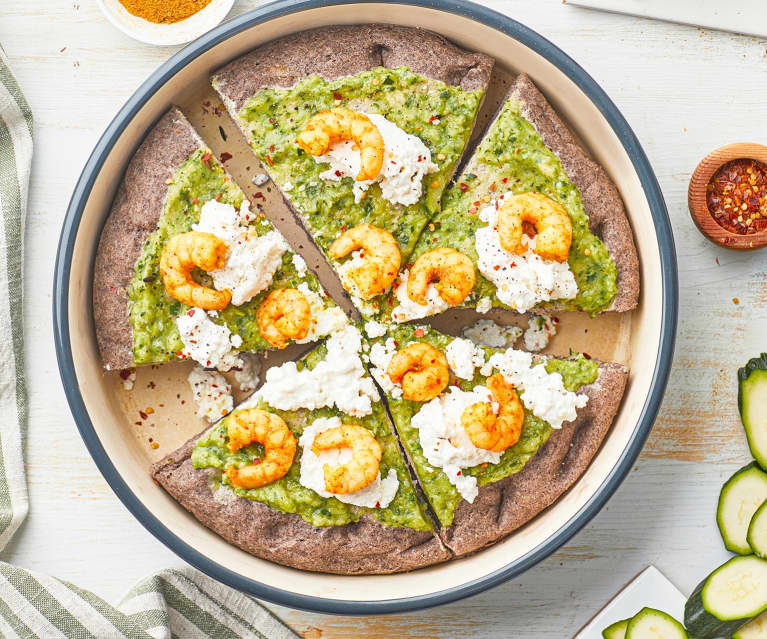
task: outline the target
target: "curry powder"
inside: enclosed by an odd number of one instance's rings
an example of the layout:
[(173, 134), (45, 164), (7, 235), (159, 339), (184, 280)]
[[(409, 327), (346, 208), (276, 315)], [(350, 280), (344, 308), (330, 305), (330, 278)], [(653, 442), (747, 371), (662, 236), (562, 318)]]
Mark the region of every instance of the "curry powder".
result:
[(209, 4), (212, 0), (120, 0), (121, 4), (133, 15), (155, 23), (166, 24), (174, 23), (185, 19), (199, 11)]

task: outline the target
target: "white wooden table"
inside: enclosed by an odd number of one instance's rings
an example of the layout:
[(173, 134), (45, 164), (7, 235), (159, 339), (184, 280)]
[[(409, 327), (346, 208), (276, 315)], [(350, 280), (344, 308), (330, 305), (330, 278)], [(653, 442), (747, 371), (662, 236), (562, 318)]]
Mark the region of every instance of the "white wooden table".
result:
[[(663, 188), (675, 231), (680, 271), (680, 322), (674, 369), (660, 418), (636, 467), (606, 508), (563, 549), (519, 578), (482, 595), (447, 607), (399, 617), (357, 619), (327, 617), (278, 608), (278, 613), (307, 637), (472, 636), (530, 638), (570, 636), (623, 584), (648, 563), (654, 563), (685, 592), (726, 557), (713, 521), (718, 488), (730, 473), (749, 458), (736, 411), (735, 369), (767, 346), (764, 331), (767, 309), (766, 253), (737, 254), (713, 247), (697, 233), (687, 213), (686, 190), (690, 173), (703, 153), (729, 141), (767, 141), (767, 40), (573, 9), (556, 0), (492, 0), (489, 5), (529, 25), (564, 49), (590, 72), (619, 106), (641, 140)], [(52, 272), (59, 228), (74, 183), (96, 139), (124, 101), (147, 76), (174, 51), (133, 43), (106, 23), (92, 0), (1, 0), (0, 39), (35, 114), (37, 143), (26, 235), (26, 348), (31, 407), (27, 459), (32, 512), (1, 559), (65, 578), (115, 601), (133, 582), (159, 568), (182, 563), (129, 515), (100, 475), (77, 433), (61, 388), (53, 348), (51, 317)], [(250, 0), (238, 0), (237, 14), (255, 6)]]

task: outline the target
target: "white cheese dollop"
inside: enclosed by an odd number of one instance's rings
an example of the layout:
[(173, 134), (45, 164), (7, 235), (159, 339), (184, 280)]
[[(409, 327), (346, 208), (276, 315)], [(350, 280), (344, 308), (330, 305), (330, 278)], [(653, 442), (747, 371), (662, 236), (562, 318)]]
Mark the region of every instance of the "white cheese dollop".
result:
[(516, 326), (501, 326), (492, 320), (482, 319), (469, 326), (465, 327), (463, 331), (463, 336), (469, 339), (476, 344), (496, 348), (507, 348), (512, 346), (519, 338), (523, 333), (522, 329)]
[(188, 381), (193, 393), (194, 400), (197, 406), (197, 416), (211, 422), (215, 422), (232, 411), (233, 407), (233, 397), (231, 393), (231, 387), (226, 380), (220, 373), (213, 371), (207, 371), (197, 364), (188, 375)]
[(445, 350), (445, 354), (449, 367), (457, 377), (471, 381), (474, 377), (475, 368), (485, 365), (485, 355), (482, 349), (477, 346), (470, 340), (461, 338), (457, 338), (450, 342)]
[(479, 492), (476, 478), (464, 473), (463, 470), (483, 463), (499, 463), (502, 453), (477, 448), (473, 445), (461, 423), (462, 412), (470, 405), (480, 402), (491, 402), (496, 412), (498, 407), (488, 389), (482, 386), (477, 386), (468, 393), (455, 386), (450, 386), (447, 392), (424, 404), (411, 420), (411, 425), (418, 429), (421, 448), (429, 464), (442, 470), (464, 499), (472, 503)]
[[(551, 373), (546, 371), (544, 363), (533, 365), (532, 354), (509, 348), (506, 352), (493, 354), (488, 362), (487, 367), (496, 369), (503, 375), (507, 382), (515, 386), (525, 407), (538, 417), (549, 423), (553, 428), (558, 429), (562, 427), (563, 422), (575, 420), (577, 414), (577, 409), (586, 406), (589, 398), (585, 395), (572, 392), (565, 389), (561, 375), (557, 372)], [(482, 370), (483, 375), (488, 371)]]
[(296, 253), (294, 253), (292, 259), (293, 266), (296, 270), (297, 274), (302, 277), (306, 274), (307, 270), (307, 265), (303, 257)]
[(192, 227), (196, 231), (210, 233), (224, 240), (229, 248), (226, 267), (211, 272), (215, 288), (219, 290), (228, 289), (232, 291), (232, 304), (239, 305), (245, 303), (272, 283), (274, 274), (282, 264), (282, 256), (290, 248), (283, 236), (278, 231), (271, 231), (259, 236), (253, 227), (249, 226), (254, 217), (249, 208), (250, 204), (246, 199), (238, 212), (232, 205), (210, 200), (203, 205), (200, 214), (200, 221)]
[(407, 284), (409, 277), (409, 270), (406, 269), (401, 271), (394, 286), (394, 290), (396, 298), (399, 304), (392, 311), (392, 317), (395, 322), (401, 323), (437, 314), (445, 311), (450, 307), (448, 303), (443, 300), (433, 284), (429, 284), (427, 290), (427, 305), (421, 305), (410, 299), (407, 293)]
[(503, 303), (520, 312), (525, 312), (540, 302), (558, 299), (567, 299), (575, 297), (578, 291), (576, 282), (567, 262), (560, 263), (552, 260), (544, 260), (534, 252), (535, 238), (530, 239), (525, 234), (522, 241), (527, 241), (528, 249), (523, 255), (512, 254), (502, 249), (496, 228), (498, 216), (497, 208), (502, 203), (503, 195), (497, 201), (482, 208), (478, 217), (488, 225), (477, 230), (475, 236), (475, 245), (478, 256), (477, 266), (479, 271), (496, 286), (496, 297)]
[(546, 316), (534, 316), (529, 319), (528, 327), (524, 333), (524, 341), (526, 350), (533, 352), (543, 350), (548, 344), (551, 338), (556, 334), (557, 328), (555, 322), (550, 318)]
[(193, 359), (206, 368), (215, 368), (223, 372), (242, 365), (242, 361), (232, 349), (239, 348), (242, 344), (242, 338), (238, 335), (232, 335), (227, 326), (214, 323), (204, 309), (193, 308), (175, 319), (184, 348), (183, 356)]
[(317, 293), (311, 290), (307, 283), (303, 282), (298, 286), (298, 290), (302, 293), (309, 303), (311, 314), (311, 321), (309, 330), (305, 338), (295, 341), (298, 343), (307, 343), (319, 340), (319, 339), (342, 329), (348, 324), (348, 318), (341, 308), (336, 306), (326, 307), (322, 297)]
[(477, 303), (476, 307), (476, 311), (483, 314), (487, 313), (491, 310), (493, 305), (491, 297), (486, 297), (481, 298)]
[(379, 183), (383, 197), (393, 203), (408, 206), (419, 201), (422, 191), (422, 181), (425, 175), (437, 171), (438, 167), (432, 162), (431, 153), (422, 140), (416, 136), (409, 134), (382, 116), (374, 114), (365, 114), (379, 130), (384, 142), (384, 157), (381, 171), (375, 180), (356, 181), (361, 162), (359, 149), (353, 141), (343, 141), (332, 146), (326, 154), (314, 157), (317, 162), (329, 163), (330, 167), (319, 175), (322, 179), (338, 181), (347, 176), (355, 179), (353, 190), (356, 202), (360, 201), (367, 190), (374, 182)]
[(368, 338), (373, 339), (383, 336), (387, 332), (387, 328), (385, 324), (372, 320), (365, 323), (364, 328)]
[(281, 410), (316, 409), (335, 406), (340, 410), (352, 416), (363, 416), (372, 413), (372, 402), (379, 399), (373, 380), (368, 377), (360, 357), (361, 343), (361, 334), (354, 326), (348, 325), (332, 335), (326, 342), (327, 354), (311, 371), (307, 368), (299, 371), (295, 362), (287, 362), (280, 366), (270, 368), (266, 374), (266, 381), (256, 395), (273, 407)]
[(393, 383), (387, 372), (391, 359), (397, 351), (397, 346), (394, 338), (389, 338), (383, 343), (377, 342), (370, 348), (369, 358), (371, 365), (370, 372), (383, 391), (395, 399), (401, 398), (403, 393), (401, 385)]
[(243, 353), (240, 357), (242, 363), (240, 369), (234, 372), (235, 379), (239, 386), (240, 391), (245, 392), (255, 390), (260, 380), (259, 374), (261, 369), (261, 360), (254, 354)]
[(389, 505), (396, 495), (399, 485), (397, 474), (394, 469), (390, 469), (385, 479), (381, 477), (380, 470), (372, 483), (354, 493), (338, 494), (329, 492), (325, 489), (324, 472), (324, 464), (337, 465), (348, 463), (352, 457), (352, 450), (347, 448), (323, 451), (317, 456), (312, 449), (314, 439), (319, 433), (342, 424), (341, 418), (336, 417), (319, 418), (304, 429), (299, 441), (302, 451), (299, 483), (326, 498), (333, 497), (342, 502), (368, 508), (383, 508)]

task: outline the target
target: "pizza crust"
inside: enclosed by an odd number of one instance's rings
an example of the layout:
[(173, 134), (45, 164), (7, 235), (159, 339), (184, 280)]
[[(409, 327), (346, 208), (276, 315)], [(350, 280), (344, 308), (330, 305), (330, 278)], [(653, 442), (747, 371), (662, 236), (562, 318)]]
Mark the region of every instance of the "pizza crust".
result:
[(286, 566), (309, 571), (340, 574), (384, 574), (411, 570), (443, 562), (453, 557), (433, 532), (385, 526), (371, 517), (363, 516), (358, 522), (342, 526), (314, 527), (296, 515), (282, 513), (259, 502), (244, 498), (216, 499), (209, 484), (210, 471), (194, 469), (190, 458), (197, 436), (180, 448), (152, 466), (150, 471), (154, 479), (175, 499), (204, 525), (248, 553)]
[(94, 267), (93, 290), (94, 319), (97, 339), (103, 365), (107, 370), (124, 369), (133, 367), (133, 336), (128, 307), (128, 290), (145, 241), (157, 228), (168, 189), (167, 181), (173, 177), (181, 165), (196, 151), (206, 146), (180, 111), (174, 107), (163, 116), (151, 130), (130, 161), (101, 234)]

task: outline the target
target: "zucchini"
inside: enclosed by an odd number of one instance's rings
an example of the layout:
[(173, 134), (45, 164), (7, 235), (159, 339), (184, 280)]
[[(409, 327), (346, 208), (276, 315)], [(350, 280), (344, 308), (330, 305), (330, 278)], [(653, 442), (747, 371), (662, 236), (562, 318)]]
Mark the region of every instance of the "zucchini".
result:
[(602, 632), (603, 639), (625, 639), (627, 627), (631, 618), (618, 621), (605, 628)]
[(767, 612), (765, 612), (737, 630), (732, 636), (732, 639), (767, 639)]
[(765, 501), (755, 512), (751, 519), (748, 529), (747, 536), (747, 541), (753, 552), (758, 556), (763, 559), (767, 558), (767, 501)]
[(767, 498), (767, 473), (761, 470), (757, 464), (753, 462), (738, 470), (724, 485), (720, 493), (717, 511), (717, 523), (726, 548), (731, 551), (743, 555), (751, 554), (752, 550), (747, 540), (747, 535), (752, 516)]
[(738, 406), (750, 449), (753, 456), (762, 468), (767, 469), (767, 353), (762, 353), (760, 357), (749, 360), (747, 364), (738, 370)]
[(729, 637), (742, 626), (767, 610), (767, 561), (751, 555), (734, 557), (714, 571), (698, 585), (686, 603), (684, 621), (689, 635), (697, 639), (713, 639), (721, 637)]
[(625, 639), (688, 639), (688, 636), (683, 626), (677, 621), (666, 613), (656, 609), (645, 607), (629, 621), (626, 631)]

